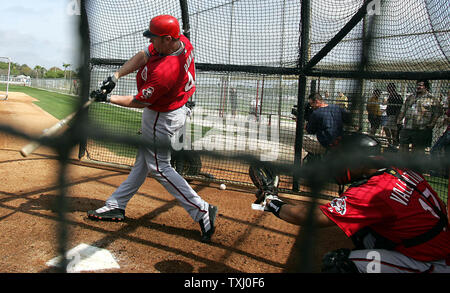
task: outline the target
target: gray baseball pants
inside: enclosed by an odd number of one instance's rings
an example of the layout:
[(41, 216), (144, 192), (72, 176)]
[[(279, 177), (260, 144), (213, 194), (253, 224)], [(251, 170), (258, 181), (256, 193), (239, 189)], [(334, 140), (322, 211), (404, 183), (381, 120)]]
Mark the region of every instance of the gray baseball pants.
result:
[[(200, 197), (185, 180), (170, 164), (170, 150), (166, 148), (157, 148), (147, 147), (140, 147), (137, 154), (135, 163), (128, 177), (105, 202), (108, 207), (125, 209), (128, 203), (144, 182), (149, 173), (171, 194), (176, 198), (181, 205), (189, 214), (193, 220), (197, 222), (207, 217), (209, 204)], [(190, 109), (185, 106), (169, 112), (158, 112), (145, 108), (142, 115), (142, 134), (145, 139), (155, 143), (170, 144), (172, 137), (182, 130), (186, 121), (188, 115), (190, 115)]]

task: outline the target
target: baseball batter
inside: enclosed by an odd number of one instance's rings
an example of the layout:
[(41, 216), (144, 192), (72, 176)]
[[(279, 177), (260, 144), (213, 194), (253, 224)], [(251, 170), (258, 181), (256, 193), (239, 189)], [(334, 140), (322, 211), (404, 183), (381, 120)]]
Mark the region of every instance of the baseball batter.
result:
[[(433, 189), (421, 174), (412, 170), (392, 167), (381, 168), (379, 159), (373, 162), (369, 156), (367, 163), (357, 168), (343, 170), (342, 175), (335, 176), (339, 184), (353, 183), (341, 196), (322, 206), (317, 206), (314, 212), (316, 222), (319, 227), (338, 225), (353, 241), (355, 245), (355, 250), (339, 249), (326, 254), (323, 260), (322, 268), (324, 272), (358, 272), (362, 273), (375, 272), (389, 273), (400, 272), (425, 272), (450, 273), (450, 230), (446, 208)], [(276, 197), (266, 204), (265, 210), (271, 212), (281, 219), (296, 225), (303, 225), (306, 221), (309, 207), (307, 204), (297, 205), (288, 204)]]
[[(150, 39), (151, 44), (129, 60), (116, 72), (103, 82), (101, 89), (90, 94), (98, 101), (108, 102), (127, 107), (143, 108), (142, 121), (142, 135), (146, 139), (157, 144), (170, 144), (172, 139), (183, 127), (190, 110), (185, 104), (195, 91), (195, 71), (193, 47), (189, 40), (180, 33), (180, 27), (176, 18), (169, 15), (161, 15), (153, 18), (150, 22), (149, 29), (144, 32), (144, 36)], [(96, 220), (109, 220), (120, 221), (125, 219), (125, 208), (132, 197), (144, 182), (149, 172), (156, 179), (174, 196), (194, 220), (200, 224), (202, 242), (209, 242), (215, 230), (215, 220), (218, 208), (209, 204), (198, 195), (185, 180), (170, 164), (170, 152), (169, 148), (153, 147), (139, 147), (135, 163), (128, 177), (106, 201), (105, 206), (93, 211), (88, 211), (88, 218)], [(138, 94), (134, 96), (128, 96), (108, 95), (114, 88), (119, 78), (136, 71), (136, 79)]]

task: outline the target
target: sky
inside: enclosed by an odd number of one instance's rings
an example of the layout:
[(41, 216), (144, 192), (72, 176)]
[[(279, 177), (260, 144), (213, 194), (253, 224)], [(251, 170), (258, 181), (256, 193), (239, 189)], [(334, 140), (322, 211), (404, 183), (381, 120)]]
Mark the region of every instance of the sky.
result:
[(76, 69), (78, 60), (78, 22), (79, 16), (74, 11), (73, 0), (0, 0), (1, 5), (0, 30), (0, 57), (10, 57), (13, 63), (26, 64), (33, 69), (37, 64), (48, 69), (54, 66), (63, 69), (63, 63), (73, 64), (69, 69)]

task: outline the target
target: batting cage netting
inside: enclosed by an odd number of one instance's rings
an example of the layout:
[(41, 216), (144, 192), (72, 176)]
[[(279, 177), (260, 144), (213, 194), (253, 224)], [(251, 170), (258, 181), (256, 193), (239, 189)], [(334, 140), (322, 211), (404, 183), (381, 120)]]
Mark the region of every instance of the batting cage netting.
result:
[[(448, 124), (450, 113), (450, 2), (445, 0), (210, 0), (98, 1), (71, 1), (71, 5), (79, 3), (80, 81), (78, 110), (37, 136), (33, 137), (7, 125), (0, 125), (0, 131), (31, 141), (31, 147), (50, 146), (58, 153), (57, 183), (31, 191), (18, 190), (18, 195), (9, 190), (4, 191), (5, 203), (13, 200), (30, 214), (35, 216), (35, 197), (29, 205), (21, 202), (35, 194), (48, 205), (50, 189), (59, 188), (55, 207), (48, 208), (57, 216), (42, 215), (40, 220), (57, 219), (58, 252), (65, 256), (72, 237), (68, 228), (77, 229), (83, 240), (92, 239), (79, 231), (88, 229), (103, 236), (96, 244), (112, 243), (111, 228), (77, 223), (69, 214), (68, 189), (92, 176), (84, 173), (73, 185), (68, 170), (69, 163), (129, 170), (133, 167), (139, 148), (172, 148), (171, 164), (184, 178), (202, 183), (224, 183), (237, 186), (253, 199), (248, 211), (261, 203), (266, 191), (282, 193), (305, 203), (299, 233), (286, 233), (277, 228), (267, 228), (261, 217), (235, 218), (222, 214), (224, 221), (232, 222), (226, 229), (235, 232), (234, 224), (248, 226), (231, 237), (222, 235), (230, 244), (216, 243), (196, 252), (186, 250), (193, 232), (184, 226), (168, 226), (164, 219), (179, 218), (166, 212), (178, 204), (175, 199), (152, 198), (157, 210), (130, 220), (131, 224), (117, 228), (127, 239), (146, 249), (164, 250), (164, 267), (185, 262), (171, 262), (172, 255), (180, 254), (184, 259), (200, 257), (198, 271), (215, 272), (216, 267), (234, 272), (233, 260), (246, 255), (260, 263), (269, 261), (259, 253), (270, 254), (277, 270), (291, 264), (281, 264), (272, 250), (284, 239), (266, 247), (267, 235), (258, 236), (248, 245), (257, 252), (234, 249), (242, 244), (251, 229), (273, 232), (278, 238), (287, 234), (296, 242), (286, 256), (295, 266), (295, 272), (312, 272), (314, 267), (315, 233), (324, 220), (326, 211), (331, 209), (342, 216), (346, 211), (346, 196), (351, 197), (350, 183), (359, 184), (358, 203), (366, 208), (355, 217), (357, 223), (372, 228), (366, 217), (367, 206), (376, 201), (375, 214), (391, 229), (407, 235), (402, 229), (390, 224), (399, 220), (394, 212), (385, 217), (383, 207), (388, 206), (380, 194), (407, 207), (400, 217), (410, 219), (409, 199), (414, 192), (421, 194), (415, 205), (422, 213), (410, 223), (423, 225), (409, 231), (428, 231), (405, 240), (399, 236), (399, 246), (408, 243), (421, 244), (438, 235), (448, 224), (443, 205), (429, 189), (421, 191), (415, 186), (424, 179), (415, 172), (422, 174), (448, 209), (450, 150)], [(149, 47), (149, 39), (143, 36), (152, 17), (169, 14), (178, 19), (181, 31), (193, 45), (196, 89), (190, 100), (194, 105), (182, 131), (173, 134), (171, 145), (155, 145), (158, 129), (155, 122), (151, 131), (141, 129), (142, 116), (147, 110), (119, 106), (90, 95), (136, 54)], [(204, 231), (205, 215), (209, 226), (214, 227), (214, 207), (205, 205), (208, 213), (189, 201), (176, 185), (186, 183), (166, 162), (167, 169), (179, 180), (167, 182), (190, 204), (202, 212), (200, 223), (202, 235), (210, 238), (215, 229)], [(136, 71), (119, 79), (111, 94), (130, 97), (138, 94)], [(87, 217), (97, 221), (111, 211), (109, 220), (125, 219), (124, 211), (107, 207), (89, 211)], [(142, 234), (157, 239), (167, 228), (172, 239), (162, 235), (163, 240), (178, 239), (179, 249), (133, 235), (142, 228)], [(98, 202), (74, 192), (77, 205), (92, 209)], [(284, 203), (271, 194), (272, 213), (279, 217)], [(421, 222), (423, 213), (439, 219), (432, 229)], [(13, 207), (3, 204), (2, 220), (18, 214)], [(257, 200), (252, 196), (258, 186), (256, 179), (276, 185), (256, 192)], [(329, 203), (318, 220), (316, 212), (323, 198)], [(58, 262), (62, 272), (67, 272), (68, 258), (63, 256)], [(186, 57), (184, 74), (192, 76), (191, 59)], [(372, 174), (349, 178), (369, 165)], [(6, 62), (0, 62), (0, 75), (6, 75), (10, 68)], [(411, 169), (406, 178), (394, 167)], [(99, 194), (114, 186), (105, 180)], [(125, 241), (116, 247), (120, 252), (129, 249)], [(66, 126), (70, 126), (59, 136), (51, 132)], [(72, 160), (74, 146), (78, 146), (78, 160)], [(221, 255), (212, 262), (203, 254)], [(132, 175), (146, 170), (142, 162)], [(0, 98), (8, 115), (10, 104)], [(31, 177), (25, 172), (18, 177), (25, 181)], [(9, 76), (0, 87), (8, 90)], [(85, 219), (85, 210), (82, 215), (77, 206), (78, 219)], [(389, 177), (390, 186), (383, 183), (382, 176)], [(132, 178), (135, 182), (146, 179), (144, 175)], [(162, 215), (160, 223), (147, 224)], [(143, 150), (142, 156), (158, 156)], [(154, 142), (145, 140), (150, 131)], [(138, 254), (130, 255), (129, 261), (139, 258)], [(182, 45), (171, 35), (172, 44)], [(225, 198), (221, 189), (215, 195)], [(25, 226), (38, 230), (32, 223)], [(90, 194), (92, 188), (79, 194)], [(95, 179), (107, 177), (100, 173)], [(272, 178), (254, 177), (262, 174)], [(211, 248), (221, 252), (211, 253)]]
[[(407, 97), (416, 92), (416, 79), (430, 79), (430, 93), (439, 100), (441, 109), (446, 108), (449, 89), (449, 3), (445, 1), (287, 1), (139, 1), (135, 2), (113, 1), (86, 1), (86, 13), (89, 26), (90, 90), (96, 89), (106, 77), (113, 73), (137, 52), (149, 45), (149, 40), (142, 35), (152, 17), (161, 14), (170, 14), (178, 18), (184, 33), (195, 47), (196, 79), (196, 91), (192, 99), (196, 105), (187, 125), (183, 143), (185, 150), (198, 153), (200, 157), (189, 161), (189, 166), (180, 171), (187, 177), (251, 185), (248, 174), (249, 162), (241, 157), (247, 155), (254, 159), (280, 165), (280, 187), (284, 192), (311, 191), (299, 172), (283, 171), (283, 166), (303, 166), (320, 156), (321, 148), (314, 136), (305, 131), (308, 115), (308, 95), (319, 92), (326, 104), (337, 104), (351, 112), (351, 122), (344, 126), (346, 131), (368, 134), (380, 140), (385, 153), (400, 159), (399, 135), (400, 126), (394, 121)], [(140, 137), (141, 111), (105, 104), (97, 104), (90, 107), (89, 117), (110, 134)], [(136, 147), (121, 143), (88, 138), (85, 147), (80, 149), (80, 155), (98, 163), (132, 167), (136, 153)], [(431, 148), (446, 129), (442, 110), (434, 126), (431, 141), (424, 153), (400, 162), (415, 162), (428, 161)], [(448, 192), (448, 173), (442, 171), (426, 172), (433, 185), (446, 202)], [(114, 93), (121, 95), (135, 95), (137, 91), (134, 73), (119, 81)], [(339, 190), (336, 185), (327, 183), (320, 187), (322, 195), (335, 196)], [(393, 90), (401, 102), (391, 100)]]
[[(148, 265), (166, 267), (178, 266), (183, 271), (193, 271), (194, 267), (183, 260), (194, 259), (197, 272), (244, 272), (255, 263), (268, 263), (279, 271), (295, 262), (295, 272), (314, 272), (315, 233), (325, 219), (338, 225), (340, 234), (345, 229), (325, 212), (345, 215), (347, 195), (363, 209), (345, 225), (366, 225), (356, 231), (344, 231), (350, 242), (360, 230), (373, 227), (365, 216), (374, 214), (383, 221), (374, 224), (398, 232), (398, 242), (383, 242), (388, 245), (421, 244), (431, 239), (446, 241), (448, 235), (433, 238), (448, 227), (448, 199), (450, 175), (449, 123), (450, 119), (450, 2), (446, 0), (152, 0), (71, 1), (69, 8), (78, 7), (80, 50), (77, 95), (60, 102), (60, 106), (78, 100), (78, 110), (36, 135), (11, 127), (9, 119), (16, 112), (26, 112), (23, 107), (26, 94), (7, 99), (1, 96), (12, 80), (9, 76), (11, 60), (0, 57), (0, 98), (4, 124), (0, 125), (1, 144), (12, 136), (32, 142), (21, 150), (33, 148), (29, 154), (42, 145), (53, 149), (58, 156), (38, 154), (27, 162), (38, 165), (40, 161), (58, 159), (57, 172), (48, 185), (41, 182), (27, 189), (28, 180), (42, 181), (44, 176), (31, 176), (22, 160), (10, 160), (11, 148), (2, 163), (18, 163), (3, 173), (23, 182), (6, 184), (2, 191), (2, 224), (12, 223), (15, 227), (2, 226), (8, 235), (17, 230), (27, 234), (40, 229), (37, 223), (57, 231), (57, 249), (62, 257), (57, 262), (61, 272), (68, 272), (69, 261), (66, 253), (73, 236), (104, 247), (118, 240), (115, 249), (120, 253), (141, 248), (147, 256), (158, 250), (163, 252), (137, 266), (130, 264), (140, 258), (139, 254), (124, 255), (129, 271), (149, 271)], [(136, 54), (149, 47), (149, 39), (143, 36), (152, 17), (169, 14), (178, 19), (181, 31), (193, 45), (196, 89), (190, 100), (194, 105), (182, 131), (174, 134), (170, 145), (155, 145), (158, 130), (154, 122), (153, 141), (146, 140), (148, 127), (141, 130), (142, 115), (148, 110), (118, 106), (99, 92), (93, 97), (92, 92)], [(79, 169), (75, 182), (68, 171), (71, 163), (103, 171), (102, 167), (128, 171), (133, 167), (139, 148), (149, 148), (141, 156), (155, 156), (154, 163), (158, 164), (155, 148), (171, 148), (171, 165), (190, 183), (223, 183), (239, 188), (241, 195), (250, 195), (253, 205), (244, 208), (253, 213), (241, 218), (218, 213), (208, 202), (201, 208), (189, 201), (176, 185), (186, 183), (165, 161), (165, 167), (179, 180), (166, 182), (179, 192), (179, 197), (168, 200), (159, 196), (160, 191), (151, 189), (152, 196), (143, 195), (134, 207), (140, 213), (122, 226), (99, 226), (84, 223), (86, 217), (92, 220), (125, 220), (125, 214), (120, 205), (95, 209), (110, 188), (119, 186), (111, 176)], [(278, 202), (277, 191), (302, 203), (301, 224), (299, 232), (283, 231), (263, 216), (255, 216), (252, 209), (269, 193), (272, 206), (267, 210), (292, 225), (280, 215), (284, 202)], [(203, 248), (189, 242), (196, 231), (182, 224), (167, 224), (168, 220), (178, 221), (176, 208), (183, 198), (200, 214), (201, 238), (210, 238), (215, 229), (205, 230), (205, 226), (214, 227), (215, 213), (226, 222), (221, 240)], [(49, 251), (36, 253), (34, 247), (53, 240), (38, 234), (39, 239), (27, 240), (12, 236), (4, 243), (15, 251), (6, 253), (2, 265), (15, 268), (16, 245), (9, 240), (16, 238), (31, 247), (19, 254), (41, 258)], [(111, 94), (130, 97), (137, 95), (136, 71), (119, 79)], [(408, 232), (396, 226), (398, 219), (393, 207), (384, 202), (385, 197), (403, 205), (401, 219), (408, 219)], [(254, 230), (263, 230), (248, 245), (251, 251), (237, 249)], [(416, 187), (424, 179), (415, 172), (422, 174), (446, 206), (442, 205), (428, 186), (422, 192)], [(240, 198), (231, 205), (221, 204), (231, 214), (244, 205)], [(414, 207), (421, 211), (418, 217), (408, 205), (412, 193), (419, 194)], [(261, 191), (254, 177), (261, 174), (259, 185), (269, 181), (275, 185)], [(38, 217), (38, 221), (19, 218), (13, 223), (12, 218), (20, 214)], [(233, 261), (246, 257), (254, 260), (241, 267)], [(224, 186), (211, 195), (226, 200)], [(191, 75), (191, 58), (184, 62), (186, 76)], [(92, 184), (99, 182), (102, 187), (81, 188), (80, 183)], [(350, 178), (362, 170), (367, 171), (368, 164), (372, 173)], [(282, 250), (288, 262), (281, 264), (278, 253)], [(288, 252), (279, 245), (283, 242), (294, 248)], [(78, 147), (78, 160), (72, 158), (74, 145)], [(145, 174), (135, 180), (136, 186), (145, 181)], [(18, 100), (21, 104), (14, 113), (11, 105)], [(350, 183), (361, 188), (352, 195)], [(31, 257), (26, 264), (44, 262)], [(407, 177), (399, 173), (401, 168), (408, 168)], [(182, 45), (171, 35), (170, 44)], [(31, 122), (14, 117), (27, 127)], [(430, 245), (440, 252), (445, 245)], [(139, 205), (148, 202), (152, 212)], [(374, 201), (377, 208), (365, 213)], [(69, 199), (78, 206), (70, 210)], [(430, 230), (430, 218), (437, 222)], [(166, 244), (176, 238), (176, 246)], [(56, 98), (51, 97), (46, 102), (53, 104)], [(331, 236), (323, 247), (334, 241)], [(265, 243), (273, 237), (271, 246)], [(69, 228), (78, 230), (71, 235)], [(111, 237), (113, 232), (123, 236)], [(210, 261), (209, 254), (217, 258)]]

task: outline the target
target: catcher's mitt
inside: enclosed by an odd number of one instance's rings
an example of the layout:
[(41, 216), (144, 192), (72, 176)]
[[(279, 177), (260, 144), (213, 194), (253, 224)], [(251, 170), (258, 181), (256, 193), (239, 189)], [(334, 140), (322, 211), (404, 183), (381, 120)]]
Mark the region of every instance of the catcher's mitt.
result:
[(253, 183), (258, 189), (256, 193), (256, 198), (255, 204), (259, 204), (263, 202), (268, 195), (276, 196), (278, 193), (278, 188), (279, 176), (277, 175), (268, 167), (260, 165), (251, 165), (249, 169), (249, 175)]

